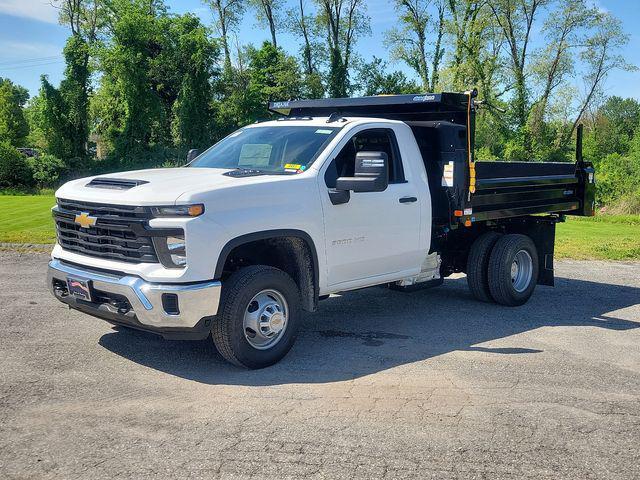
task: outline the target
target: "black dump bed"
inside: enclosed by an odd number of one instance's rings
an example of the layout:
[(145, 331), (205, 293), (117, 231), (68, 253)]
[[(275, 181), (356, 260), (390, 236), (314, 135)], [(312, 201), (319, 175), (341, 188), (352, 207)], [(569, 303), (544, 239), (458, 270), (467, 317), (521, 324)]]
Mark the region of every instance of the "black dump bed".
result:
[(594, 215), (595, 203), (594, 172), (592, 166), (581, 159), (581, 127), (578, 131), (577, 161), (573, 163), (531, 162), (475, 162), (473, 156), (476, 105), (474, 99), (477, 91), (462, 93), (400, 95), (354, 98), (290, 101), (269, 104), (271, 111), (290, 117), (330, 116), (334, 118), (353, 116), (402, 120), (411, 127), (421, 152), (428, 176), (435, 224), (456, 226), (460, 224), (470, 226), (474, 223), (537, 214), (563, 214), (589, 216)]
[(515, 162), (487, 161), (469, 162), (467, 147), (467, 126), (444, 121), (428, 121), (424, 122), (407, 122), (411, 127), (421, 152), (428, 175), (433, 205), (434, 223), (442, 225), (458, 222), (463, 224), (536, 214), (549, 213), (590, 216), (594, 213), (594, 198), (593, 167), (579, 160), (575, 163), (543, 162)]

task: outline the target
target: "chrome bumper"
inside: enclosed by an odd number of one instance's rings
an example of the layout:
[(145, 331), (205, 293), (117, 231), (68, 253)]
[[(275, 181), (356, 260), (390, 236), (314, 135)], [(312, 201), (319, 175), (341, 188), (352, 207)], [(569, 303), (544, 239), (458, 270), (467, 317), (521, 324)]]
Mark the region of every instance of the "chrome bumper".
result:
[[(53, 259), (49, 264), (47, 280), (48, 287), (56, 298), (74, 308), (115, 323), (124, 324), (164, 334), (167, 331), (179, 331), (197, 328), (201, 329), (210, 325), (211, 317), (216, 315), (219, 307), (221, 291), (221, 282), (211, 281), (192, 284), (167, 284), (149, 283), (137, 277), (98, 272), (77, 267)], [(76, 299), (65, 292), (67, 277), (90, 281), (92, 289), (97, 293), (93, 302), (89, 302)], [(167, 313), (163, 305), (162, 294), (172, 294), (178, 297), (178, 313)], [(116, 301), (108, 302), (109, 294), (115, 299), (125, 297), (130, 307), (123, 307), (122, 302)], [(210, 318), (204, 322), (205, 316)]]

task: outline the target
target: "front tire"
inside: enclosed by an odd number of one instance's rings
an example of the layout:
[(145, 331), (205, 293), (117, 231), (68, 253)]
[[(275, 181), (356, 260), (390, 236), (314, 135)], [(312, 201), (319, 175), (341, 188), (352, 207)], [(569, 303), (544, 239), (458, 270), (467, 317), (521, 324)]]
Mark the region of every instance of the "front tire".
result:
[(213, 341), (220, 354), (228, 361), (236, 365), (251, 369), (259, 369), (275, 364), (285, 356), (292, 347), (296, 337), (301, 308), (300, 292), (295, 282), (284, 271), (268, 266), (250, 266), (239, 270), (233, 274), (224, 282), (220, 309), (212, 329)]
[(539, 271), (538, 256), (536, 248), (533, 242), (529, 237), (519, 234), (509, 234), (504, 236), (497, 241), (493, 249), (489, 260), (488, 277), (491, 295), (497, 303), (507, 306), (517, 306), (522, 305), (528, 301), (536, 287)]

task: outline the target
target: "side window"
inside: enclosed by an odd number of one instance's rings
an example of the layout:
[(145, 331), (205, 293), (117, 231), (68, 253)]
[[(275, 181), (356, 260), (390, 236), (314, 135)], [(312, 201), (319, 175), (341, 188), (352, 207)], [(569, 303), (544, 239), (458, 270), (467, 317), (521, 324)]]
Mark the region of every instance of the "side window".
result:
[(359, 132), (351, 138), (332, 162), (327, 169), (325, 176), (325, 181), (328, 188), (335, 188), (337, 177), (354, 177), (355, 159), (357, 153), (363, 151), (381, 151), (387, 153), (389, 160), (389, 183), (403, 183), (405, 180), (401, 157), (394, 132), (390, 129), (372, 129)]

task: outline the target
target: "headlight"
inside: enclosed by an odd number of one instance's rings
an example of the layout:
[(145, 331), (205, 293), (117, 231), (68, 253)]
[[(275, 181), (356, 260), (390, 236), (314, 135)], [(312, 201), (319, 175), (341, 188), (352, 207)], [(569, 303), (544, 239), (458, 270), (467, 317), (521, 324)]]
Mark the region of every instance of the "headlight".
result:
[(156, 217), (195, 217), (199, 216), (203, 214), (205, 209), (203, 204), (194, 204), (192, 205), (173, 206), (161, 207), (151, 207), (152, 214)]
[(168, 252), (170, 256), (171, 261), (174, 265), (178, 267), (182, 267), (186, 266), (187, 259), (186, 254), (186, 246), (184, 236), (178, 237), (167, 237), (166, 239)]

